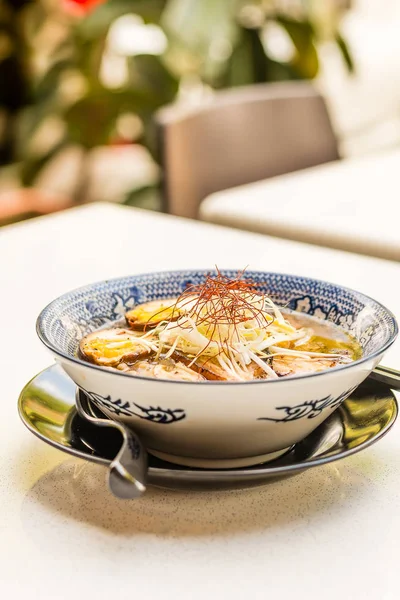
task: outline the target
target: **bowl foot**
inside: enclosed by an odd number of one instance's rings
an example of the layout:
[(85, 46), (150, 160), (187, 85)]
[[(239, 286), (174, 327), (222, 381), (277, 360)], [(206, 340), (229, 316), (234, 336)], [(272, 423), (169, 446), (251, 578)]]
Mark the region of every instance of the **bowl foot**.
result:
[(154, 450), (149, 448), (148, 451), (153, 455), (165, 461), (185, 466), (207, 469), (230, 469), (246, 467), (268, 462), (276, 459), (280, 457), (291, 449), (291, 447), (286, 448), (270, 453), (247, 457), (228, 459), (210, 459), (182, 456), (178, 456)]

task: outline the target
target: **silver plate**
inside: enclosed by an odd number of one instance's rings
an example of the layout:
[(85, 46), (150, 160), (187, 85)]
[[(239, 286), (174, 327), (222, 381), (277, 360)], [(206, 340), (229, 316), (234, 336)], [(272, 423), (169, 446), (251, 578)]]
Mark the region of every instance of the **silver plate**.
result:
[[(393, 392), (384, 384), (368, 379), (321, 425), (283, 457), (267, 464), (231, 470), (209, 470), (189, 468), (171, 464), (150, 456), (148, 484), (178, 489), (189, 488), (239, 488), (260, 485), (281, 478), (294, 475), (308, 469), (347, 457), (368, 447), (383, 437), (395, 422), (398, 412), (398, 406)], [(75, 385), (59, 366), (53, 365), (39, 374), (26, 385), (19, 398), (19, 412), (22, 420), (29, 430), (41, 439), (64, 452), (90, 461), (108, 466), (118, 452), (121, 440), (119, 432), (112, 427), (100, 429), (82, 420), (75, 410)]]

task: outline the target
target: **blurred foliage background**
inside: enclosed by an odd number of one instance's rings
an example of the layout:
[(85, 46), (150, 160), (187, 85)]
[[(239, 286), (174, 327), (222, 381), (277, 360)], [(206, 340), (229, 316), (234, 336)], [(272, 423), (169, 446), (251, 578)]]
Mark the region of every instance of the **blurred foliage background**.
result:
[(248, 84), (290, 79), (313, 79), (318, 73), (320, 48), (327, 44), (335, 45), (349, 70), (353, 69), (351, 54), (340, 32), (340, 20), (349, 2), (335, 0), (166, 0), (0, 0), (0, 190), (9, 190), (29, 187), (49, 193), (66, 205), (94, 200), (112, 200), (158, 209), (157, 187), (158, 179), (152, 131), (152, 116), (158, 108), (173, 101), (200, 102), (214, 90)]

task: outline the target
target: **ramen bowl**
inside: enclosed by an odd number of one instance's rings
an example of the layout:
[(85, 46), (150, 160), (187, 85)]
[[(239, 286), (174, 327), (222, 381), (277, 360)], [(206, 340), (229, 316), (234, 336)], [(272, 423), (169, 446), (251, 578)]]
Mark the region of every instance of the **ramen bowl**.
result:
[[(393, 314), (378, 302), (356, 291), (326, 282), (303, 277), (267, 272), (246, 272), (245, 276), (256, 282), (260, 291), (267, 294), (276, 304), (335, 323), (355, 337), (363, 349), (363, 358), (324, 371), (274, 379), (241, 382), (203, 381), (176, 381), (148, 378), (98, 366), (80, 359), (77, 355), (80, 340), (90, 332), (120, 321), (127, 310), (138, 304), (154, 300), (179, 296), (189, 285), (202, 283), (210, 271), (171, 271), (130, 276), (91, 284), (65, 294), (49, 304), (38, 317), (37, 330), (39, 337), (73, 381), (112, 419), (123, 421), (140, 435), (143, 442), (152, 454), (175, 463), (202, 468), (232, 468), (257, 464), (280, 456), (321, 424), (370, 373), (396, 338), (398, 327)], [(232, 279), (237, 273), (233, 271), (221, 271)]]

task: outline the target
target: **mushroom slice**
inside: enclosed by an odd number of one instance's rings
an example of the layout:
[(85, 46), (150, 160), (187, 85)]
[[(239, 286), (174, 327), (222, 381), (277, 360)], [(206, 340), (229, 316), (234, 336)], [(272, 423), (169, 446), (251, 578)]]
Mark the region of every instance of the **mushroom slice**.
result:
[(211, 358), (206, 356), (207, 357), (198, 357), (194, 363), (191, 368), (199, 373), (204, 376), (204, 378), (208, 380), (221, 381), (227, 381), (227, 374), (221, 366), (216, 361)]
[(270, 377), (266, 372), (266, 371), (253, 361), (252, 360), (248, 366), (248, 367), (253, 379), (266, 379)]
[[(222, 381), (227, 381), (228, 377), (226, 372), (215, 360), (200, 356), (192, 366), (192, 368), (202, 374), (207, 380)], [(268, 377), (264, 370), (252, 361), (248, 366), (249, 373), (248, 374), (248, 380), (259, 379), (264, 379)]]
[(227, 374), (217, 362), (211, 357), (203, 356), (196, 359), (194, 363), (192, 363), (194, 356), (188, 356), (176, 350), (171, 357), (176, 363), (180, 363), (186, 366), (192, 371), (201, 375), (202, 379), (226, 381), (227, 379)]
[(128, 372), (133, 375), (138, 375), (161, 379), (164, 379), (180, 381), (202, 381), (206, 379), (203, 376), (180, 362), (170, 361), (166, 364), (162, 361), (157, 363), (153, 363), (146, 361), (138, 361)]
[(323, 371), (332, 367), (338, 364), (337, 360), (330, 358), (306, 358), (294, 356), (283, 355), (273, 357), (272, 367), (279, 377), (283, 376), (307, 373)]
[(93, 332), (86, 336), (80, 341), (79, 350), (82, 356), (87, 360), (101, 366), (116, 367), (120, 362), (131, 363), (149, 356), (152, 352), (150, 339), (143, 341), (129, 330), (121, 328), (113, 328)]

